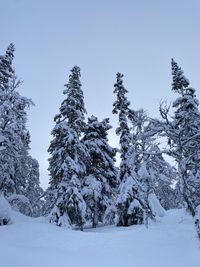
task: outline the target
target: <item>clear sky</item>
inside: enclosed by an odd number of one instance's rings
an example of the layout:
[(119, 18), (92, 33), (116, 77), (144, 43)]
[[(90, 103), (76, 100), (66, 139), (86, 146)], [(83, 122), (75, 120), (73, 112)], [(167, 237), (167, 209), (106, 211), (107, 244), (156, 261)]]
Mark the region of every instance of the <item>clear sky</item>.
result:
[[(32, 98), (36, 105), (30, 110), (28, 126), (31, 134), (31, 154), (40, 162), (41, 183), (43, 187), (47, 187), (48, 182), (47, 161), (48, 155), (47, 151), (51, 138), (50, 133), (54, 125), (53, 118), (58, 111), (61, 102), (63, 98), (62, 92), (68, 79), (70, 69), (76, 64), (80, 66), (82, 71), (82, 81), (88, 115), (93, 114), (101, 119), (110, 116), (112, 125), (116, 127), (117, 117), (112, 115), (112, 104), (115, 98), (112, 93), (115, 80), (115, 75), (118, 71), (124, 73), (124, 83), (129, 92), (129, 98), (134, 109), (142, 107), (148, 111), (150, 116), (158, 116), (158, 106), (161, 99), (172, 100), (176, 96), (170, 92), (171, 79), (170, 74), (170, 60), (172, 56), (181, 66), (193, 87), (197, 89), (197, 96), (200, 97), (200, 36), (200, 0), (195, 0), (105, 0), (0, 0), (0, 54), (4, 53), (10, 42), (15, 43), (16, 49), (14, 64), (17, 74), (25, 81), (19, 92), (25, 96)], [(117, 140), (112, 130), (110, 136), (111, 144), (116, 146)]]

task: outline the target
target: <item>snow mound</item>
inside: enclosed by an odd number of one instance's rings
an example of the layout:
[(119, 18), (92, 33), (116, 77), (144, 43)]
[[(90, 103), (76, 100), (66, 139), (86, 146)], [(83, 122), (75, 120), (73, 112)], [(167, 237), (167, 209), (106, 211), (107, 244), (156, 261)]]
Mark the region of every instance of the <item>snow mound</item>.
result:
[(149, 193), (148, 199), (150, 207), (153, 213), (154, 214), (156, 215), (154, 216), (163, 217), (165, 215), (165, 211), (163, 207), (161, 205), (158, 199), (155, 194), (151, 193), (150, 195)]

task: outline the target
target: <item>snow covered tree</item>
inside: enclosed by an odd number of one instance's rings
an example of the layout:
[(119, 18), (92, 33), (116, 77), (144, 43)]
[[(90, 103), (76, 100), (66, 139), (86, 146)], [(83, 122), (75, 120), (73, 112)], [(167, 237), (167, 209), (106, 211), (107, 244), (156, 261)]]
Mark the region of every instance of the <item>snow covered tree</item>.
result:
[(44, 204), (44, 200), (40, 199), (44, 196), (44, 192), (40, 185), (40, 183), (39, 176), (40, 178), (39, 169), (39, 165), (38, 161), (30, 156), (28, 156), (27, 161), (28, 168), (27, 179), (26, 184), (25, 195), (29, 200), (31, 204), (33, 212), (32, 211), (32, 216), (37, 217), (42, 215), (42, 212)]
[(71, 71), (71, 75), (69, 76), (69, 80), (68, 84), (65, 85), (66, 88), (63, 93), (67, 95), (66, 99), (62, 102), (60, 109), (60, 113), (58, 116), (62, 117), (63, 116), (67, 118), (68, 125), (76, 132), (79, 137), (81, 136), (84, 130), (85, 124), (85, 118), (86, 110), (84, 104), (84, 99), (83, 92), (81, 88), (80, 76), (81, 76), (80, 72), (80, 68), (78, 66), (74, 66)]
[[(173, 80), (172, 85), (172, 91), (179, 94), (179, 97), (173, 102), (174, 114), (170, 119), (169, 114), (169, 108), (160, 104), (160, 113), (163, 120), (161, 121), (157, 120), (153, 121), (156, 131), (162, 135), (166, 136), (168, 140), (168, 147), (165, 152), (170, 156), (174, 158), (178, 167), (178, 174), (179, 180), (177, 184), (179, 187), (178, 189), (181, 193), (188, 210), (194, 218), (196, 216), (197, 208), (200, 202), (200, 181), (199, 177), (200, 155), (200, 113), (198, 108), (199, 104), (195, 94), (195, 89), (190, 87), (189, 80), (184, 76), (183, 72), (176, 62), (172, 59), (171, 63), (172, 69), (172, 76)], [(196, 226), (198, 230), (199, 225), (197, 219)]]
[(13, 146), (10, 140), (12, 140), (14, 135), (14, 131), (10, 125), (13, 118), (13, 114), (9, 99), (10, 87), (10, 80), (13, 76), (14, 71), (12, 67), (12, 63), (14, 56), (14, 48), (13, 44), (11, 44), (4, 55), (0, 57), (0, 126), (1, 140), (0, 147), (1, 145), (0, 162), (0, 187), (2, 191), (6, 194), (15, 193), (14, 172), (14, 165), (15, 151)]
[(137, 152), (136, 147), (133, 143), (128, 122), (128, 118), (130, 113), (129, 107), (130, 103), (127, 99), (126, 94), (128, 92), (125, 88), (123, 84), (123, 75), (117, 72), (117, 81), (115, 85), (114, 93), (117, 95), (117, 99), (114, 103), (113, 113), (118, 114), (119, 118), (119, 126), (116, 130), (116, 134), (120, 136), (120, 144), (121, 160), (119, 174), (120, 185), (119, 192), (120, 190), (117, 202), (118, 221), (117, 224), (119, 226), (130, 226), (128, 225), (143, 223), (144, 215), (149, 215), (149, 208), (146, 202), (143, 198), (143, 190), (142, 185), (139, 180), (137, 172)]
[(0, 57), (0, 87), (1, 91), (5, 91), (8, 90), (9, 86), (9, 79), (12, 78), (13, 74), (14, 74), (14, 70), (12, 67), (12, 63), (14, 56), (14, 52), (15, 50), (14, 45), (12, 42), (8, 47), (6, 52), (5, 55), (1, 56)]
[[(87, 165), (85, 183), (83, 190), (83, 194), (87, 205), (89, 215), (89, 219), (91, 219), (93, 227), (97, 226), (99, 222), (103, 222), (104, 216), (106, 211), (110, 210), (113, 205), (113, 199), (116, 195), (117, 181), (117, 170), (114, 164), (115, 162), (115, 157), (117, 150), (113, 148), (108, 144), (107, 131), (112, 128), (109, 123), (109, 119), (105, 119), (100, 123), (95, 116), (91, 116), (88, 120), (88, 123), (86, 127), (85, 134), (83, 139), (84, 143), (87, 148), (90, 155), (90, 161)], [(108, 224), (107, 220), (105, 224)], [(108, 220), (108, 213), (107, 218)]]
[(167, 209), (180, 208), (182, 204), (182, 199), (179, 191), (176, 185), (178, 181), (178, 175), (177, 170), (173, 167), (164, 159), (163, 154), (159, 147), (156, 145), (153, 150), (147, 161), (148, 163), (148, 169), (154, 182), (154, 192), (159, 200), (164, 209), (169, 210)]
[(12, 66), (12, 62), (14, 57), (14, 45), (10, 44), (4, 55), (0, 57), (0, 134), (1, 138), (0, 143), (0, 188), (11, 204), (17, 208), (22, 212), (29, 215), (31, 214), (31, 208), (29, 200), (25, 196), (27, 174), (29, 171), (27, 163), (29, 155), (30, 134), (26, 127), (27, 117), (27, 109), (33, 104), (31, 100), (21, 96), (17, 90), (21, 83), (18, 79)]
[(27, 109), (34, 104), (31, 100), (25, 97), (21, 96), (17, 90), (20, 85), (21, 85), (21, 81), (16, 78), (18, 77), (14, 74), (15, 75), (11, 78), (10, 85), (10, 91), (9, 98), (11, 110), (12, 118), (10, 122), (10, 125), (14, 132), (16, 140), (19, 140), (14, 144), (17, 154), (15, 160), (14, 170), (15, 174), (16, 191), (25, 194), (27, 177), (30, 171), (30, 167), (28, 163), (29, 162), (30, 138), (30, 134), (28, 130), (26, 125), (27, 121)]
[(119, 118), (119, 126), (116, 130), (116, 134), (121, 136), (120, 137), (120, 144), (121, 148), (120, 153), (121, 160), (119, 178), (121, 182), (127, 171), (127, 154), (129, 150), (131, 142), (131, 137), (130, 130), (128, 124), (128, 118), (127, 120), (128, 115), (130, 102), (128, 101), (126, 96), (127, 90), (123, 85), (123, 74), (119, 73), (117, 73), (117, 81), (115, 85), (113, 86), (115, 87), (114, 92), (117, 96), (117, 100), (114, 102), (113, 107), (113, 114), (118, 114)]
[(141, 178), (141, 181), (146, 189), (145, 190), (146, 197), (148, 198), (150, 194), (155, 194), (161, 203), (164, 208), (168, 209), (177, 207), (175, 204), (175, 196), (178, 192), (171, 187), (176, 181), (177, 176), (176, 171), (164, 158), (157, 139), (159, 137), (155, 136), (154, 128), (151, 123), (152, 119), (148, 117), (145, 111), (141, 109), (142, 110), (135, 111), (132, 119), (131, 115), (131, 120), (133, 124), (132, 130), (133, 132), (133, 141), (136, 145), (137, 149), (138, 165), (138, 173)]
[(172, 78), (172, 89), (173, 91), (178, 93), (182, 95), (184, 94), (185, 89), (189, 87), (190, 84), (188, 79), (184, 76), (184, 74), (182, 70), (174, 60), (174, 59), (171, 60)]
[(51, 191), (55, 193), (54, 197), (51, 198), (55, 200), (54, 206), (49, 215), (49, 221), (60, 226), (71, 227), (72, 225), (76, 225), (82, 229), (85, 219), (86, 205), (81, 193), (81, 188), (83, 183), (86, 170), (85, 164), (89, 157), (87, 149), (80, 139), (82, 135), (85, 126), (84, 117), (86, 112), (84, 104), (83, 92), (81, 88), (80, 75), (80, 68), (76, 66), (72, 68), (68, 84), (66, 84), (66, 89), (63, 93), (67, 96), (61, 104), (60, 113), (55, 116), (54, 120), (56, 124), (52, 132), (53, 139), (48, 150), (51, 156), (49, 159), (50, 185)]
[(137, 158), (136, 165), (136, 171), (139, 178), (138, 178), (142, 186), (142, 190), (141, 195), (146, 204), (148, 216), (152, 219), (154, 219), (156, 215), (160, 216), (164, 216), (164, 210), (161, 206), (160, 202), (156, 193), (156, 188), (160, 180), (162, 174), (161, 170), (158, 165), (161, 152), (151, 130), (150, 123), (151, 120), (143, 109), (136, 110), (138, 111), (130, 110), (129, 113), (129, 117), (131, 124), (132, 143), (135, 148), (135, 157)]
[(148, 167), (149, 169), (154, 182), (154, 191), (160, 202), (163, 207), (167, 210), (169, 209), (181, 207), (181, 203), (182, 203), (180, 194), (179, 193), (178, 189), (175, 185), (178, 181), (178, 175), (177, 170), (173, 167), (164, 159), (163, 154), (159, 147), (155, 147), (155, 151), (153, 153), (149, 158)]
[(200, 202), (200, 181), (199, 177), (200, 155), (200, 113), (198, 107), (199, 103), (195, 95), (195, 89), (191, 88), (188, 79), (184, 76), (183, 72), (176, 62), (172, 58), (172, 78), (173, 76), (172, 90), (180, 95), (173, 103), (173, 107), (176, 109), (174, 113), (173, 120), (169, 121), (167, 117), (167, 111), (161, 108), (161, 114), (164, 119), (165, 117), (165, 129), (168, 139), (169, 149), (168, 154), (174, 158), (177, 161), (180, 180), (180, 189), (189, 212), (195, 217), (195, 211)]

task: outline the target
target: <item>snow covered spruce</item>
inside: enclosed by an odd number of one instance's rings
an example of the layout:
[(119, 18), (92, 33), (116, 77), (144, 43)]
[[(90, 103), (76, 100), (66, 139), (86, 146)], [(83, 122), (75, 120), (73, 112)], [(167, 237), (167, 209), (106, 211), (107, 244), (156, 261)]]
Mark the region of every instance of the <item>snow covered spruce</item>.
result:
[[(130, 103), (127, 99), (126, 94), (128, 92), (123, 85), (123, 75), (117, 72), (117, 80), (114, 92), (117, 96), (117, 100), (113, 104), (114, 108), (113, 113), (119, 115), (119, 126), (116, 130), (116, 134), (120, 136), (120, 146), (121, 160), (118, 178), (120, 182), (119, 191), (116, 207), (117, 207), (117, 226), (128, 226), (134, 224), (148, 223), (149, 218), (153, 220), (155, 219), (156, 215), (163, 216), (164, 214), (164, 210), (161, 206), (155, 194), (156, 186), (158, 182), (157, 189), (159, 192), (160, 184), (160, 178), (164, 171), (161, 168), (159, 169), (154, 165), (156, 157), (160, 157), (161, 152), (154, 149), (156, 148), (152, 138), (150, 138), (150, 134), (145, 133), (148, 122), (147, 116), (143, 110), (133, 111), (135, 110), (130, 109)], [(162, 164), (165, 164), (164, 158)], [(161, 165), (161, 161), (158, 161)]]
[(1, 203), (8, 201), (13, 208), (27, 215), (35, 216), (39, 216), (40, 204), (42, 204), (38, 201), (36, 210), (34, 203), (37, 198), (39, 198), (43, 191), (39, 185), (39, 166), (36, 160), (29, 155), (30, 134), (26, 126), (27, 118), (27, 110), (33, 103), (31, 100), (24, 97), (19, 94), (18, 89), (22, 82), (17, 77), (14, 69), (12, 65), (15, 49), (13, 44), (10, 44), (4, 55), (0, 56), (0, 181)]
[(49, 217), (49, 221), (58, 225), (68, 227), (75, 225), (82, 229), (86, 218), (86, 204), (81, 191), (84, 183), (84, 178), (86, 171), (86, 165), (89, 160), (89, 153), (84, 143), (81, 139), (85, 126), (84, 118), (86, 111), (84, 105), (84, 101), (83, 92), (81, 88), (80, 75), (80, 68), (76, 65), (71, 71), (68, 84), (65, 84), (66, 88), (63, 93), (66, 97), (61, 104), (60, 111), (55, 117), (54, 120), (56, 124), (52, 132), (53, 137), (49, 149), (51, 156), (49, 160), (50, 182), (50, 186), (49, 191), (53, 192), (54, 196), (53, 198), (55, 203), (50, 203), (52, 206)]
[[(170, 186), (172, 181), (173, 168), (162, 158), (161, 152), (151, 136), (149, 128), (149, 121), (144, 111), (134, 111), (129, 108), (130, 104), (126, 97), (127, 90), (124, 88), (122, 79), (123, 75), (118, 73), (114, 91), (117, 95), (117, 99), (114, 104), (113, 113), (119, 114), (119, 126), (116, 131), (120, 138), (120, 146), (121, 162), (119, 170), (115, 167), (115, 157), (118, 150), (112, 147), (108, 144), (107, 131), (112, 128), (109, 123), (109, 119), (105, 119), (100, 122), (95, 116), (89, 117), (86, 124), (85, 117), (86, 111), (84, 103), (84, 98), (80, 80), (80, 68), (76, 66), (71, 70), (68, 82), (64, 91), (65, 98), (61, 104), (60, 111), (54, 118), (56, 124), (52, 132), (53, 138), (49, 148), (49, 152), (51, 156), (49, 160), (50, 181), (50, 185), (46, 193), (46, 211), (49, 222), (69, 228), (77, 227), (82, 230), (85, 224), (96, 228), (98, 224), (110, 225), (116, 223), (117, 226), (127, 226), (135, 224), (147, 223), (149, 218), (154, 220), (156, 216), (163, 216), (164, 212), (155, 193), (157, 189), (160, 194), (159, 196), (165, 204), (166, 200), (161, 193), (163, 188), (173, 191)], [(159, 169), (155, 167), (155, 163), (159, 164)], [(171, 207), (166, 204), (167, 209)]]
[(88, 219), (92, 221), (92, 226), (95, 227), (97, 226), (99, 222), (107, 225), (114, 224), (115, 214), (115, 210), (114, 199), (116, 198), (117, 188), (117, 170), (114, 164), (115, 162), (115, 157), (117, 150), (108, 145), (107, 131), (112, 128), (109, 123), (109, 119), (105, 119), (100, 123), (97, 118), (92, 115), (88, 120), (88, 122), (83, 140), (88, 150), (90, 156), (90, 160), (86, 167), (86, 176), (84, 180), (83, 195), (87, 205), (87, 215)]
[(49, 149), (51, 156), (49, 160), (49, 169), (51, 178), (48, 193), (53, 195), (54, 203), (50, 202), (48, 203), (53, 206), (50, 209), (49, 221), (58, 225), (70, 227), (76, 226), (82, 229), (85, 222), (92, 223), (92, 227), (96, 227), (99, 223), (103, 223), (107, 224), (114, 221), (115, 213), (112, 212), (113, 206), (113, 198), (116, 197), (117, 175), (117, 170), (114, 164), (115, 160), (116, 149), (111, 148), (108, 143), (107, 132), (111, 127), (107, 118), (100, 123), (96, 117), (92, 116), (88, 119), (88, 123), (85, 122), (85, 111), (83, 92), (81, 88), (80, 75), (80, 68), (75, 66), (71, 71), (68, 83), (64, 92), (66, 98), (61, 105), (59, 114), (55, 116), (56, 125), (52, 132), (54, 138), (51, 143)]

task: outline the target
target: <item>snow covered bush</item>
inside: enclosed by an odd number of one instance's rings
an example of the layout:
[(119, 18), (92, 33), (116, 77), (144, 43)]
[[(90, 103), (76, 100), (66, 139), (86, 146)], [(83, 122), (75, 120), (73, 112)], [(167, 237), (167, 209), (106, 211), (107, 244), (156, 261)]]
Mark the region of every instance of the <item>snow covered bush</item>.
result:
[(103, 224), (106, 225), (112, 225), (116, 224), (117, 218), (117, 211), (114, 200), (113, 198), (113, 204), (107, 207), (107, 210), (106, 208), (103, 220)]
[(14, 210), (19, 211), (19, 212), (28, 216), (31, 216), (33, 211), (32, 208), (31, 204), (28, 198), (23, 195), (16, 194), (12, 194), (9, 198), (8, 196), (8, 200)]
[(54, 207), (51, 211), (48, 217), (48, 220), (49, 222), (57, 225), (60, 226), (67, 228), (71, 228), (69, 216), (68, 218), (67, 213), (63, 213), (63, 214), (60, 213), (60, 209), (56, 206), (54, 206)]

